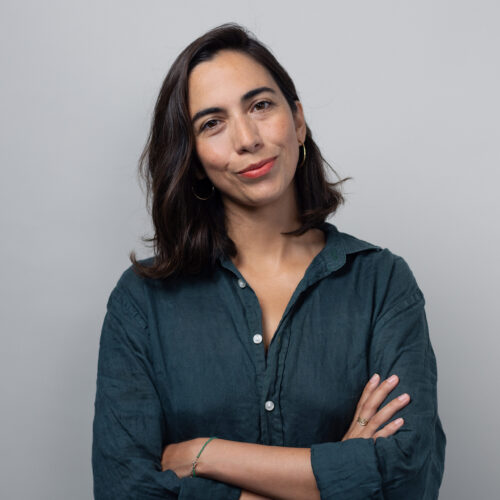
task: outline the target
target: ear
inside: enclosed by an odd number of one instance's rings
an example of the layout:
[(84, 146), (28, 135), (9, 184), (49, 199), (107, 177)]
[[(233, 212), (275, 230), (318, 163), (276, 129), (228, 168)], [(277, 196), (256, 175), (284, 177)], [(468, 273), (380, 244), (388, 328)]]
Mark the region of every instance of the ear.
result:
[(293, 114), (294, 118), (295, 127), (297, 136), (298, 143), (304, 143), (306, 136), (307, 128), (304, 116), (303, 108), (301, 103), (298, 99), (295, 102), (297, 109)]
[(207, 177), (207, 176), (203, 170), (202, 167), (195, 169), (195, 176), (197, 180), (202, 180)]
[(194, 156), (194, 173), (195, 177), (198, 181), (203, 179), (207, 177), (206, 173), (198, 157), (197, 153), (195, 153)]

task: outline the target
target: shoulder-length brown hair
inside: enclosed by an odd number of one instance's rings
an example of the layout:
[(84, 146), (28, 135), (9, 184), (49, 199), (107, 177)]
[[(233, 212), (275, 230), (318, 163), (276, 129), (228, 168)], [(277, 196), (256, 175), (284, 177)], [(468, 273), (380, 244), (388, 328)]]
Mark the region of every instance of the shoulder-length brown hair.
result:
[[(222, 49), (237, 50), (250, 56), (268, 70), (288, 102), (292, 112), (296, 112), (298, 97), (294, 84), (288, 74), (268, 49), (247, 30), (238, 24), (228, 23), (212, 29), (185, 48), (175, 60), (162, 85), (155, 107), (148, 139), (139, 161), (139, 170), (146, 183), (148, 204), (152, 216), (155, 232), (153, 238), (143, 238), (154, 245), (154, 258), (145, 262), (138, 261), (133, 251), (130, 256), (134, 268), (139, 275), (150, 278), (165, 278), (172, 275), (193, 274), (212, 269), (220, 256), (235, 256), (237, 252), (236, 246), (227, 234), (224, 208), (220, 194), (217, 190), (206, 200), (201, 200), (195, 196), (194, 191), (200, 196), (203, 185), (195, 176), (196, 170), (203, 171), (195, 150), (195, 140), (189, 112), (188, 97), (188, 79), (191, 71), (199, 63), (212, 59)], [(328, 165), (322, 157), (308, 126), (305, 141), (306, 159), (296, 171), (295, 182), (301, 227), (286, 234), (299, 236), (312, 228), (319, 228), (329, 214), (334, 213), (343, 200), (339, 187), (342, 181), (332, 183), (327, 181), (323, 165)]]

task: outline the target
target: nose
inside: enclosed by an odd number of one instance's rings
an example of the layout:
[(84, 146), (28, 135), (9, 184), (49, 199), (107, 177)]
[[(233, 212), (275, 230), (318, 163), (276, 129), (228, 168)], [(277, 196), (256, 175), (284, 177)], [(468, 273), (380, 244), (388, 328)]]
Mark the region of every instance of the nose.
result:
[(255, 152), (261, 147), (262, 143), (257, 124), (247, 115), (244, 115), (239, 117), (235, 117), (233, 121), (232, 133), (235, 150), (239, 153), (250, 152)]

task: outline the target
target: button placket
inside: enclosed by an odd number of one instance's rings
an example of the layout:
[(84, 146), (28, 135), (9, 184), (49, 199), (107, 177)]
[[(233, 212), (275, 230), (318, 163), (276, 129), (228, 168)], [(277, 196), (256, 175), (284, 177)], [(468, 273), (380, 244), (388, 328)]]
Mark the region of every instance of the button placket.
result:
[(271, 361), (269, 357), (269, 352), (267, 360), (263, 342), (263, 335), (259, 331), (262, 327), (262, 312), (257, 297), (244, 279), (239, 275), (236, 281), (237, 286), (240, 290), (239, 294), (248, 312), (248, 327), (250, 328), (249, 337), (253, 346), (253, 352), (255, 357), (257, 374), (256, 380), (258, 393), (266, 397), (261, 404), (261, 438), (263, 444), (272, 444), (271, 439), (271, 428), (275, 419), (279, 418), (279, 414), (275, 402), (270, 399), (271, 395), (269, 392), (270, 388), (276, 384), (271, 370), (267, 370), (268, 361), (274, 364), (277, 360)]

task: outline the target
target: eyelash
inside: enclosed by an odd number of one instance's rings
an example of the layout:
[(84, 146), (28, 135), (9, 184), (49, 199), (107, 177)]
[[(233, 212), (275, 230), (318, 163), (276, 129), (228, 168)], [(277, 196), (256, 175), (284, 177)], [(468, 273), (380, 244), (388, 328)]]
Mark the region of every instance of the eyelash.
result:
[(265, 108), (263, 109), (269, 109), (270, 105), (271, 107), (273, 103), (271, 101), (267, 100), (260, 100), (262, 101), (258, 101), (254, 106), (255, 107), (260, 104), (267, 104), (269, 105)]
[[(267, 100), (261, 100), (254, 104), (254, 108), (259, 105), (263, 104), (267, 104), (268, 105), (264, 108), (256, 111), (264, 111), (270, 108), (273, 104), (271, 101)], [(211, 119), (206, 122), (200, 127), (200, 131), (202, 132), (209, 129), (215, 127), (207, 127), (207, 125), (213, 122), (217, 122), (220, 120), (215, 119)]]

